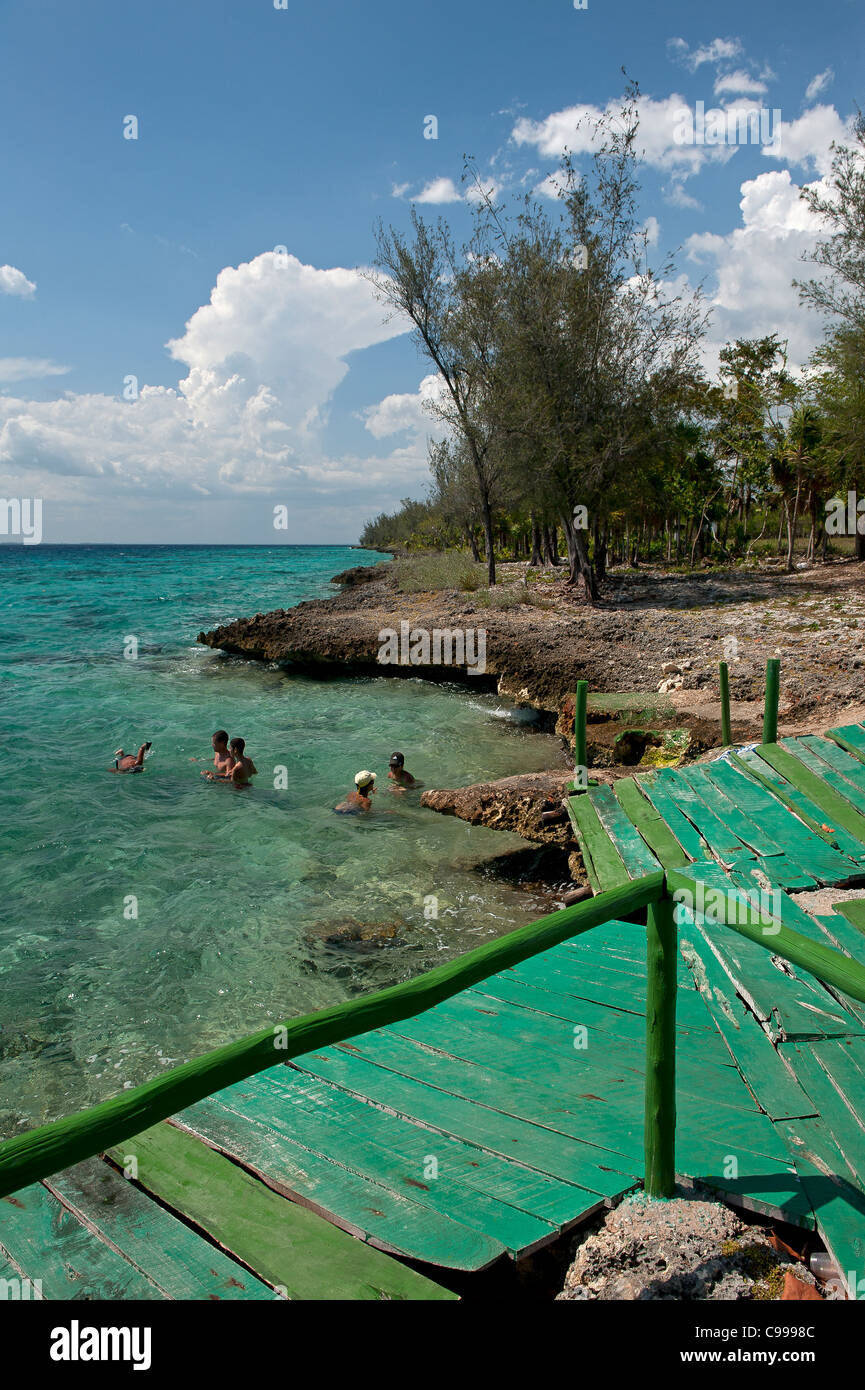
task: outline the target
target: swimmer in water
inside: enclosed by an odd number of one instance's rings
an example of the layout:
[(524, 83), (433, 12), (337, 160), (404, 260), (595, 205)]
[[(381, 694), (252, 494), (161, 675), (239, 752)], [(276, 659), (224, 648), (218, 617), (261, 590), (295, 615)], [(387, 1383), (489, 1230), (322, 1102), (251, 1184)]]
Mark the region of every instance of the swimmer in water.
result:
[(395, 791), (402, 789), (420, 788), (423, 784), (415, 779), (407, 770), (404, 765), (405, 761), (404, 756), (401, 752), (395, 752), (390, 756), (388, 779), (396, 785), (390, 789)]
[(367, 770), (356, 773), (355, 780), (355, 790), (350, 792), (344, 800), (334, 808), (338, 814), (355, 814), (363, 812), (369, 812), (372, 808), (371, 796), (375, 793), (376, 773)]
[(232, 764), (229, 775), (229, 780), (236, 786), (249, 785), (251, 777), (258, 774), (253, 760), (245, 755), (245, 739), (237, 737), (231, 740), (228, 746)]
[(214, 772), (204, 770), (201, 775), (210, 780), (230, 780), (235, 759), (229, 749), (229, 736), (225, 730), (218, 730), (212, 736), (212, 745), (214, 752)]
[(143, 769), (145, 756), (152, 746), (151, 742), (146, 742), (141, 745), (136, 755), (126, 754), (122, 748), (115, 751), (115, 766), (111, 770), (117, 773), (140, 773)]

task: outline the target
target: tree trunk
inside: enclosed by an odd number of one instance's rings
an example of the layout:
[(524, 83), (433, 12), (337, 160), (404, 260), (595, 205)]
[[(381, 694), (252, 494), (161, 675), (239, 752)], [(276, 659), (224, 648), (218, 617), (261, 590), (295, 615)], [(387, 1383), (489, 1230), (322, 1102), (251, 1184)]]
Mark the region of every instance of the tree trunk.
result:
[(569, 582), (577, 586), (586, 602), (593, 604), (597, 597), (597, 584), (593, 568), (590, 562), (582, 529), (574, 527), (572, 516), (564, 512), (560, 518), (565, 535), (569, 564)]
[(483, 524), (486, 550), (486, 554), (489, 588), (494, 587), (496, 582), (496, 572), (492, 514), (488, 497), (483, 497), (482, 503)]
[(544, 525), (544, 540), (547, 562), (551, 565), (557, 567), (560, 562), (558, 554), (557, 529), (556, 524)]
[(788, 545), (786, 567), (786, 572), (792, 572), (794, 568), (793, 560), (795, 548), (795, 529), (797, 520), (800, 489), (800, 483), (797, 479), (797, 485), (792, 512), (792, 515), (788, 506)]
[(480, 555), (474, 528), (470, 526), (467, 529), (467, 536), (469, 543), (473, 560), (480, 563)]
[(595, 551), (594, 563), (596, 575), (599, 582), (605, 580), (607, 569), (607, 525), (605, 521)]
[(541, 567), (543, 560), (541, 549), (541, 530), (533, 512), (531, 518), (531, 551), (530, 566), (536, 568)]

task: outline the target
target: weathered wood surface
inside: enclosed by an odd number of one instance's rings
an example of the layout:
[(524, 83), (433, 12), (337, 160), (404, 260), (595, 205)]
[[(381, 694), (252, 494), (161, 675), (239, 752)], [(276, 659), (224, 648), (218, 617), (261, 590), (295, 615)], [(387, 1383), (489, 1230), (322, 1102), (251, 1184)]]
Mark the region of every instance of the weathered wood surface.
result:
[[(800, 1178), (796, 1201), (807, 1199), (808, 1210), (832, 1250), (865, 1273), (865, 1081), (865, 968), (865, 899), (838, 903), (831, 913), (811, 917), (788, 894), (822, 885), (865, 885), (865, 729), (853, 724), (825, 734), (766, 744), (702, 765), (637, 774), (616, 797), (619, 807), (668, 871), (668, 883), (710, 890), (771, 905), (780, 929), (751, 913), (753, 924), (732, 929), (680, 908), (680, 948), (707, 1010), (749, 1094), (773, 1121)], [(597, 815), (629, 872), (629, 835), (596, 806)], [(604, 850), (594, 837), (593, 856), (603, 858)], [(669, 860), (671, 839), (680, 855)], [(754, 1176), (748, 1202), (760, 1184)], [(595, 804), (597, 789), (584, 799)]]
[(79, 1113), (29, 1131), (0, 1145), (0, 1198), (105, 1149), (218, 1090), (306, 1051), (409, 1016), (453, 995), (495, 972), (528, 958), (619, 913), (627, 915), (658, 899), (665, 892), (662, 872), (632, 883), (622, 868), (626, 880), (607, 897), (585, 900), (494, 940), (406, 982), (268, 1028), (174, 1068), (163, 1075)]
[[(553, 918), (541, 954), (530, 954), (525, 931), (473, 953), (468, 972), (445, 968), (440, 992), (414, 989), (390, 1016), (359, 1008), (359, 1034), (335, 1043), (319, 1028), (287, 1064), (236, 1080), (113, 1150), (118, 1164), (135, 1155), (139, 1180), (132, 1185), (101, 1159), (24, 1189), (0, 1208), (0, 1269), (33, 1275), (38, 1252), (48, 1297), (194, 1297), (273, 1298), (276, 1285), (295, 1298), (440, 1298), (446, 1294), (383, 1252), (468, 1271), (535, 1249), (643, 1179), (647, 970), (645, 928), (618, 919), (584, 934), (610, 910), (596, 900)], [(856, 902), (812, 918), (782, 890), (865, 880), (865, 731), (850, 725), (835, 738), (774, 745), (705, 766), (647, 773), (567, 799), (595, 889), (613, 887), (623, 915), (658, 899), (664, 883), (732, 895), (775, 890), (770, 951), (756, 913), (730, 926), (706, 920), (680, 903), (676, 1029), (676, 1170), (755, 1210), (818, 1228), (843, 1267), (862, 1269), (865, 1245), (865, 913)]]

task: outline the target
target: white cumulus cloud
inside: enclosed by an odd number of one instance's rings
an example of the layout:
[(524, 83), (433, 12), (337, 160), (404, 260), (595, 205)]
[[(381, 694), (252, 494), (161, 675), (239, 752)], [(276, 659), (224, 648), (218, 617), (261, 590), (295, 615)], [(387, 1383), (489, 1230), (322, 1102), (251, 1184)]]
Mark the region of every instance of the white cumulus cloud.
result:
[(440, 177), (428, 183), (418, 194), (414, 195), (412, 201), (423, 204), (444, 204), (463, 201), (463, 195), (450, 177)]
[(35, 293), (36, 287), (35, 282), (30, 281), (22, 271), (8, 264), (3, 264), (0, 268), (0, 293), (23, 297), (30, 297)]
[[(219, 273), (209, 302), (192, 314), (183, 333), (168, 344), (171, 355), (188, 370), (176, 389), (143, 384), (134, 402), (99, 394), (74, 394), (46, 402), (0, 395), (0, 479), (40, 479), (44, 497), (65, 495), (60, 479), (77, 477), (99, 503), (130, 490), (157, 497), (203, 498), (261, 492), (287, 482), (318, 489), (338, 486), (340, 462), (328, 460), (322, 437), (330, 399), (349, 369), (347, 355), (404, 333), (405, 324), (383, 322), (385, 312), (359, 270), (306, 266), (293, 256), (270, 252)], [(374, 470), (356, 467), (370, 484)], [(24, 359), (11, 359), (20, 378)]]

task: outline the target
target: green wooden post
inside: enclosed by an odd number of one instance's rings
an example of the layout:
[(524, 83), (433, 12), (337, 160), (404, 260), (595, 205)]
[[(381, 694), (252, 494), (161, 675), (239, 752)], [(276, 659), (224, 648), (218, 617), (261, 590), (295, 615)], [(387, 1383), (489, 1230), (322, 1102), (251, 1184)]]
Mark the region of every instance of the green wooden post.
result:
[(677, 933), (673, 897), (666, 896), (648, 907), (647, 937), (646, 1062), (644, 1139), (645, 1165), (645, 1192), (653, 1198), (670, 1198), (675, 1187), (676, 1082), (675, 1069), (677, 966)]
[(575, 703), (575, 749), (574, 754), (577, 786), (580, 785), (581, 774), (580, 769), (585, 769), (586, 786), (588, 783), (587, 751), (586, 736), (586, 718), (588, 683), (584, 681), (579, 681), (576, 686)]
[(726, 747), (732, 745), (730, 712), (730, 700), (728, 666), (725, 661), (721, 661), (719, 666), (720, 686), (721, 714), (722, 745)]
[(765, 698), (763, 732), (763, 744), (769, 744), (777, 742), (777, 732), (780, 674), (780, 661), (776, 658), (770, 658), (767, 663)]

